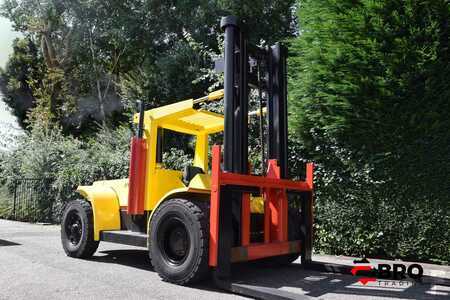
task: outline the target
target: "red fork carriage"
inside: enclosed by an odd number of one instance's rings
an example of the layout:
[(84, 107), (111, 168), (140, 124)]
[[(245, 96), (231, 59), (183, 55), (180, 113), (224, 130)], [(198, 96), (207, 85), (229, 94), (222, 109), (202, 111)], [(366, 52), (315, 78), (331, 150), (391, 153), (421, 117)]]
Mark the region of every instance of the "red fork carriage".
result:
[(221, 146), (213, 146), (210, 219), (209, 265), (213, 267), (218, 267), (218, 253), (220, 220), (219, 216), (220, 208), (227, 201), (226, 196), (221, 199), (221, 192), (229, 187), (243, 191), (247, 188), (252, 189), (259, 189), (264, 199), (264, 241), (260, 243), (250, 243), (250, 192), (242, 192), (241, 229), (241, 246), (231, 248), (230, 261), (233, 262), (253, 260), (274, 256), (301, 252), (302, 240), (288, 241), (288, 207), (287, 190), (313, 193), (313, 163), (308, 163), (306, 167), (306, 181), (293, 181), (280, 178), (280, 169), (275, 160), (269, 160), (267, 176), (247, 175), (223, 172), (220, 168), (221, 161)]

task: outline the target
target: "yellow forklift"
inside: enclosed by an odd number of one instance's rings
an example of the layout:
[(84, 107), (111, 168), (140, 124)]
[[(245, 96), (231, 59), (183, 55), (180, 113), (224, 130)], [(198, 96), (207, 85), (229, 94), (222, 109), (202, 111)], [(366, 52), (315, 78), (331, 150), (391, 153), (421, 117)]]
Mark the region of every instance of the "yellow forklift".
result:
[[(138, 133), (132, 138), (129, 178), (94, 182), (91, 186), (79, 186), (77, 190), (84, 198), (69, 203), (62, 215), (61, 236), (63, 248), (69, 257), (88, 258), (94, 254), (100, 241), (147, 247), (153, 267), (163, 280), (183, 285), (199, 281), (211, 273), (216, 283), (222, 288), (245, 294), (240, 286), (231, 284), (230, 277), (231, 263), (255, 260), (263, 260), (278, 264), (289, 264), (301, 255), (303, 264), (311, 261), (312, 238), (312, 222), (313, 164), (306, 164), (302, 180), (288, 180), (286, 62), (287, 50), (278, 43), (270, 47), (256, 47), (248, 44), (236, 17), (228, 16), (221, 19), (221, 26), (225, 33), (225, 49), (223, 61), (216, 66), (224, 71), (224, 88), (199, 99), (191, 99), (145, 111), (143, 102), (134, 118)], [(168, 131), (188, 135), (195, 148), (192, 164), (181, 170), (168, 169), (163, 160), (163, 144)], [(248, 153), (248, 138), (249, 116), (259, 116), (261, 144), (267, 144), (267, 153), (262, 149), (263, 168), (258, 176), (249, 168)], [(202, 102), (224, 100), (224, 115), (202, 109)], [(252, 89), (259, 91), (260, 104), (257, 112), (248, 112), (249, 93)], [(209, 146), (210, 136), (223, 133), (223, 146)]]

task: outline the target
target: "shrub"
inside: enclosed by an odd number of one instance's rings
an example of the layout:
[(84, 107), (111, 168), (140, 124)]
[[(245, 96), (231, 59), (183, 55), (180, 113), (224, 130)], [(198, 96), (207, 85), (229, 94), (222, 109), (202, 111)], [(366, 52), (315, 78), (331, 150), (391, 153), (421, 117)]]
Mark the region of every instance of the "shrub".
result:
[(120, 127), (114, 130), (103, 128), (92, 138), (85, 142), (70, 136), (64, 136), (59, 128), (47, 128), (34, 125), (31, 131), (24, 136), (18, 138), (18, 147), (14, 150), (7, 153), (3, 153), (1, 175), (3, 179), (2, 185), (11, 192), (14, 188), (14, 181), (23, 178), (45, 178), (48, 188), (35, 190), (36, 196), (39, 209), (43, 210), (53, 208), (53, 219), (57, 221), (63, 204), (80, 196), (74, 191), (78, 185), (87, 185), (96, 180), (124, 178), (128, 175), (129, 145), (131, 130), (126, 127)]
[[(320, 142), (321, 147), (316, 147), (314, 159), (315, 165), (315, 235), (314, 246), (316, 251), (329, 254), (381, 257), (441, 262), (450, 262), (450, 211), (447, 206), (442, 205), (442, 196), (431, 199), (427, 193), (415, 193), (411, 185), (400, 183), (392, 177), (379, 178), (380, 167), (377, 163), (358, 160), (353, 152), (338, 144), (337, 140), (324, 136), (320, 137), (317, 133), (312, 133)], [(304, 145), (294, 134), (290, 136), (290, 158), (291, 176), (303, 173), (300, 162), (309, 156)]]

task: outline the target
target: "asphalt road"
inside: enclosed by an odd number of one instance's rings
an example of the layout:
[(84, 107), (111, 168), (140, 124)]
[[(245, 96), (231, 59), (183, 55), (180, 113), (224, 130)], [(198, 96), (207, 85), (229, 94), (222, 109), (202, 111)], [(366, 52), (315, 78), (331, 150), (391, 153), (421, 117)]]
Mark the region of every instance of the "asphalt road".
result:
[[(170, 284), (161, 281), (150, 265), (145, 249), (102, 242), (94, 258), (87, 260), (74, 259), (66, 256), (60, 244), (58, 226), (48, 225), (40, 225), (0, 220), (0, 299), (145, 299), (245, 299), (239, 296), (220, 291), (209, 282), (191, 287), (183, 287)], [(282, 290), (292, 296), (304, 294), (322, 299), (450, 299), (450, 286), (434, 284), (410, 284), (381, 286), (378, 282), (362, 285), (354, 276), (307, 271), (301, 268), (298, 263), (288, 267), (268, 270), (257, 266), (246, 264), (233, 267), (233, 278), (235, 282), (256, 285), (266, 288)], [(450, 267), (433, 267), (426, 265), (425, 270), (441, 277), (450, 277)], [(317, 256), (316, 260), (335, 262), (343, 262), (345, 258)], [(351, 261), (347, 257), (346, 262)]]

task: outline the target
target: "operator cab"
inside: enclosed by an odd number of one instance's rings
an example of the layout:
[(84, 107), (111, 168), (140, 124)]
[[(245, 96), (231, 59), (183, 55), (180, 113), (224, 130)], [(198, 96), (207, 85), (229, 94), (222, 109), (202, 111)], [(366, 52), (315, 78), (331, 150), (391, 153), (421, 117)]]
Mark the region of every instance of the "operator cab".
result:
[[(145, 205), (144, 210), (151, 210), (158, 202), (173, 193), (195, 192), (205, 194), (210, 192), (210, 177), (208, 173), (209, 147), (209, 137), (224, 130), (224, 119), (223, 115), (198, 108), (198, 104), (205, 101), (217, 100), (223, 97), (223, 89), (212, 93), (203, 98), (187, 100), (148, 110), (144, 112), (143, 124), (146, 156), (145, 195)], [(140, 114), (136, 114), (134, 120), (137, 124)], [(175, 150), (170, 149), (175, 145)]]

